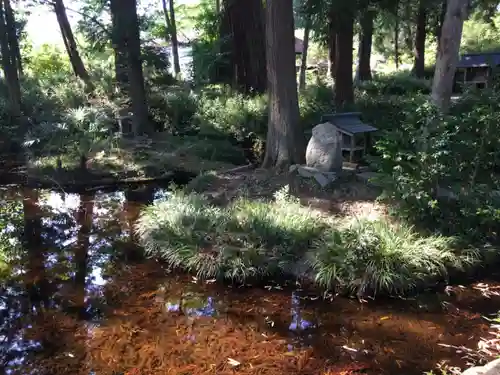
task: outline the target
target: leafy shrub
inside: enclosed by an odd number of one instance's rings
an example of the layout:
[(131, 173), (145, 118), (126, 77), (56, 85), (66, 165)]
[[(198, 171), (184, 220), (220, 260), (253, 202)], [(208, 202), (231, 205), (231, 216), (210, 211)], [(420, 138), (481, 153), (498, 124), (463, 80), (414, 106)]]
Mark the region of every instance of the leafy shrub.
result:
[(383, 176), (379, 181), (385, 188), (384, 197), (398, 204), (399, 213), (412, 220), (442, 229), (445, 233), (464, 236), (473, 241), (485, 240), (498, 242), (498, 224), (500, 217), (500, 198), (496, 191), (499, 182), (500, 141), (497, 135), (500, 131), (500, 96), (493, 92), (483, 92), (466, 98), (453, 107), (448, 115), (443, 116), (430, 104), (421, 105), (413, 113), (409, 113), (401, 124), (400, 129), (388, 132), (375, 144), (380, 156), (374, 162)]
[(287, 273), (314, 239), (320, 234), (323, 228), (321, 220), (308, 211), (304, 211), (297, 202), (282, 199), (273, 203), (269, 203), (240, 199), (225, 208), (215, 207), (199, 195), (174, 192), (170, 197), (149, 207), (142, 213), (137, 225), (139, 237), (148, 255), (164, 259), (169, 266), (195, 273), (200, 278), (211, 278), (228, 279), (239, 282)]
[(405, 96), (379, 96), (369, 95), (365, 93), (359, 93), (353, 109), (362, 113), (363, 121), (376, 127), (380, 130), (400, 130), (401, 124), (405, 122), (407, 117), (413, 113), (429, 99), (421, 95)]
[(430, 94), (431, 88), (429, 81), (413, 77), (407, 73), (400, 73), (376, 77), (371, 81), (362, 82), (359, 86), (359, 89), (370, 95), (400, 95), (423, 94)]
[(163, 125), (161, 130), (170, 132), (172, 134), (184, 134), (192, 132), (195, 126), (194, 121), (194, 116), (198, 108), (197, 98), (188, 90), (181, 88), (169, 87), (167, 90), (157, 91), (152, 94), (149, 101), (152, 118), (158, 123)]
[(355, 222), (351, 227), (341, 231), (332, 229), (316, 244), (316, 248), (311, 254), (311, 265), (315, 275), (315, 279), (318, 284), (329, 289), (335, 288), (361, 297), (378, 293), (387, 294), (405, 294), (420, 286), (427, 286), (447, 277), (449, 269), (461, 269), (464, 265), (474, 263), (474, 252), (467, 252), (459, 256), (451, 250), (452, 239), (440, 236), (422, 237), (418, 235), (409, 227), (404, 225), (394, 226), (385, 220), (373, 221), (364, 220)]
[(334, 109), (333, 92), (332, 88), (325, 85), (309, 85), (304, 91), (299, 94), (299, 105), (302, 129), (307, 130), (320, 123), (321, 116), (325, 114), (332, 113)]

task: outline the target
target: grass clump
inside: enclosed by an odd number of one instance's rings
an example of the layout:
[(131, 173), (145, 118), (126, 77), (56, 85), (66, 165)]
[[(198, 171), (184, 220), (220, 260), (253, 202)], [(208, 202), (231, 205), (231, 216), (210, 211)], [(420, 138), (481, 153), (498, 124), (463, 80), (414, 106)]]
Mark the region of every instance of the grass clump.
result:
[(360, 220), (343, 230), (330, 230), (316, 245), (311, 254), (311, 266), (314, 272), (316, 283), (328, 289), (335, 289), (362, 297), (379, 293), (403, 295), (421, 286), (428, 286), (447, 277), (450, 270), (461, 270), (464, 266), (474, 264), (477, 255), (470, 251), (458, 253), (453, 250), (454, 241), (451, 237), (435, 236), (423, 237), (414, 232), (412, 228), (403, 224), (395, 226), (384, 220), (371, 221)]
[(237, 282), (243, 282), (290, 273), (296, 263), (304, 254), (311, 244), (323, 231), (324, 225), (320, 218), (300, 207), (299, 203), (287, 198), (281, 198), (273, 202), (253, 201), (241, 198), (224, 208), (214, 206), (200, 195), (181, 192), (174, 192), (170, 197), (147, 208), (142, 214), (137, 225), (139, 237), (148, 255), (163, 259), (171, 267), (185, 270), (192, 273), (203, 279), (226, 279)]

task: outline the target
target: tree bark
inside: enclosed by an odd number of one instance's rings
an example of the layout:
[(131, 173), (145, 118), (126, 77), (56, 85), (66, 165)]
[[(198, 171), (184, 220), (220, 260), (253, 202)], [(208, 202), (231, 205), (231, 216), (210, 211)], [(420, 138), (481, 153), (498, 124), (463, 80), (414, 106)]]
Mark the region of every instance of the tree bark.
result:
[(12, 34), (8, 31), (15, 28), (15, 24), (12, 23), (13, 19), (7, 15), (7, 10), (11, 8), (9, 0), (0, 0), (0, 46), (2, 61), (2, 67), (9, 95), (10, 112), (13, 122), (20, 126), (22, 114), (21, 107), (21, 90), (18, 73), (18, 68), (15, 47), (15, 43), (12, 39)]
[(10, 3), (10, 1), (5, 1), (5, 13), (6, 21), (7, 25), (13, 25), (7, 29), (8, 34), (9, 42), (12, 46), (12, 50), (11, 55), (12, 65), (15, 66), (18, 72), (18, 76), (20, 77), (23, 75), (23, 71), (21, 55), (20, 50), (18, 37), (16, 33), (16, 25), (14, 13)]
[(299, 117), (298, 98), (296, 80), (293, 5), (293, 0), (268, 0), (266, 7), (266, 46), (269, 105), (269, 119), (266, 149), (266, 153), (264, 158), (263, 167), (268, 168), (274, 167), (281, 169), (293, 164), (303, 164), (305, 160), (304, 136), (299, 124)]
[(358, 61), (357, 71), (356, 78), (357, 81), (367, 81), (372, 79), (371, 66), (371, 55), (373, 34), (374, 22), (374, 12), (371, 10), (366, 10), (361, 16), (360, 24), (361, 28), (361, 34), (359, 38)]
[(417, 24), (415, 40), (414, 53), (415, 54), (413, 71), (417, 78), (424, 78), (425, 74), (425, 53), (426, 31), (427, 11), (424, 4), (424, 0), (420, 0), (419, 8), (417, 16)]
[(230, 57), (230, 69), (226, 74), (230, 77), (220, 77), (224, 78), (238, 88), (247, 93), (264, 93), (267, 88), (265, 46), (265, 33), (263, 4), (261, 0), (227, 0), (224, 4), (223, 14), (221, 25), (221, 39), (230, 41), (222, 46), (226, 48), (220, 52), (227, 53)]
[(115, 78), (119, 91), (126, 92), (128, 89), (129, 81), (128, 72), (127, 49), (126, 41), (124, 37), (125, 33), (123, 21), (121, 19), (120, 15), (123, 10), (120, 6), (120, 2), (116, 0), (110, 0), (110, 6), (112, 25), (112, 33), (111, 37), (112, 41), (112, 47), (114, 52), (115, 72)]
[(178, 47), (178, 43), (176, 23), (175, 13), (174, 6), (174, 0), (169, 0), (170, 4), (170, 13), (171, 33), (172, 45), (172, 49), (174, 64), (174, 71), (177, 77), (180, 73), (180, 67)]
[(395, 11), (395, 15), (394, 36), (394, 51), (395, 55), (394, 56), (395, 60), (396, 70), (399, 70), (400, 57), (399, 48), (399, 35), (400, 31), (399, 16), (399, 0), (396, 0)]
[(309, 38), (311, 25), (311, 20), (309, 15), (306, 15), (306, 19), (305, 24), (303, 42), (303, 49), (301, 59), (301, 64), (299, 78), (299, 89), (304, 90), (306, 86), (306, 78), (307, 62), (309, 42)]
[(334, 9), (331, 9), (328, 16), (328, 72), (333, 82), (335, 82), (336, 76), (336, 68), (337, 34), (336, 28), (337, 26), (336, 13)]
[(463, 24), (467, 16), (469, 0), (449, 0), (443, 25), (441, 32), (440, 45), (433, 82), (431, 98), (432, 100), (442, 112), (446, 112), (449, 108), (453, 85), (454, 77), (459, 58), (459, 51), (463, 28)]
[(353, 75), (353, 48), (354, 26), (354, 12), (351, 8), (350, 4), (346, 4), (345, 8), (338, 11), (341, 15), (338, 19), (338, 27), (336, 37), (336, 60), (335, 64), (336, 68), (335, 87), (335, 102), (337, 110), (354, 102)]
[[(153, 129), (148, 117), (148, 109), (142, 65), (142, 61), (140, 43), (139, 24), (137, 14), (137, 7), (136, 0), (111, 0), (111, 9), (115, 11), (114, 18), (116, 29), (122, 34), (115, 37), (120, 36), (122, 40), (119, 45), (120, 49), (119, 54), (125, 53), (126, 59), (120, 56), (126, 62), (128, 83), (127, 87), (133, 113), (132, 120), (132, 132), (136, 135), (147, 135), (152, 133)], [(120, 50), (124, 47), (124, 51)]]
[(437, 61), (440, 49), (441, 37), (441, 33), (446, 13), (448, 0), (443, 0), (441, 6), (441, 10), (437, 21), (437, 25), (435, 31), (435, 36), (437, 44), (436, 55), (436, 61)]
[(180, 67), (178, 47), (178, 41), (177, 34), (175, 13), (174, 6), (174, 0), (169, 0), (169, 16), (167, 16), (167, 11), (166, 0), (162, 0), (167, 23), (167, 28), (168, 26), (170, 36), (170, 40), (172, 47), (172, 51), (174, 67), (174, 72), (177, 77), (180, 73)]
[(81, 79), (85, 84), (87, 91), (93, 91), (95, 87), (79, 53), (73, 33), (67, 15), (63, 0), (54, 0), (54, 10), (56, 15), (63, 39), (71, 64), (76, 77)]

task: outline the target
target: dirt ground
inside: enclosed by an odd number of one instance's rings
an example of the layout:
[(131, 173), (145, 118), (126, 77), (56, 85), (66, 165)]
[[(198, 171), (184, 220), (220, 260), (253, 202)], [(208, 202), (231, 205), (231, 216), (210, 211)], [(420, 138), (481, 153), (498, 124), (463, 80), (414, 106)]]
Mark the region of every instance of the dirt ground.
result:
[(242, 196), (258, 199), (272, 199), (275, 193), (288, 187), (291, 194), (299, 198), (302, 204), (328, 215), (339, 216), (362, 217), (374, 218), (388, 214), (385, 206), (377, 201), (380, 191), (376, 188), (357, 180), (355, 174), (346, 174), (325, 188), (320, 187), (314, 180), (288, 174), (277, 174), (272, 171), (261, 169), (252, 170), (237, 170), (233, 172), (211, 173), (202, 175), (191, 181), (188, 186), (189, 190), (202, 193), (218, 204), (224, 204)]

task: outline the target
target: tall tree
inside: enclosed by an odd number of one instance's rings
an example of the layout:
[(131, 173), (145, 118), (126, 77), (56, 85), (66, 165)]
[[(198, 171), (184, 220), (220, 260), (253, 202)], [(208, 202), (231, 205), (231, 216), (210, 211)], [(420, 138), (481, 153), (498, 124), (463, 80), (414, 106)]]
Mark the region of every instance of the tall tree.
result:
[(336, 17), (337, 13), (334, 6), (332, 5), (329, 10), (328, 15), (328, 34), (327, 38), (328, 48), (328, 69), (329, 75), (334, 82), (336, 78), (336, 65), (337, 43), (337, 19)]
[(335, 80), (335, 103), (337, 108), (341, 108), (354, 102), (353, 77), (353, 49), (354, 23), (355, 13), (352, 4), (342, 2), (337, 6), (338, 18), (337, 16), (336, 37)]
[(469, 0), (448, 0), (446, 12), (441, 32), (438, 55), (433, 82), (431, 96), (432, 100), (442, 112), (446, 112), (449, 107), (452, 92), (454, 77), (459, 58), (459, 51), (463, 28), (463, 23), (467, 17), (468, 11)]
[(303, 48), (301, 58), (301, 63), (299, 77), (299, 87), (302, 91), (306, 86), (306, 79), (307, 61), (308, 55), (309, 41), (311, 26), (311, 19), (309, 14), (306, 14), (305, 26), (304, 29)]
[(420, 0), (418, 10), (416, 22), (415, 46), (414, 47), (414, 65), (413, 70), (415, 75), (419, 78), (423, 78), (425, 74), (425, 46), (426, 38), (427, 16), (427, 10), (424, 1), (426, 0)]
[(373, 9), (368, 8), (362, 12), (360, 20), (361, 32), (359, 37), (358, 60), (356, 79), (359, 81), (366, 81), (372, 79), (371, 66), (371, 56), (375, 13), (374, 13)]
[(269, 101), (269, 119), (266, 149), (263, 166), (267, 168), (274, 167), (281, 169), (293, 164), (300, 164), (304, 162), (305, 154), (304, 136), (299, 125), (299, 113), (295, 66), (295, 51), (293, 5), (293, 0), (268, 0), (266, 6), (266, 53)]
[[(118, 43), (120, 64), (126, 64), (127, 84), (126, 86), (131, 104), (132, 114), (132, 132), (135, 134), (151, 134), (153, 130), (152, 125), (149, 120), (143, 71), (140, 42), (139, 26), (136, 0), (111, 0), (111, 6), (114, 34), (116, 38), (122, 37)], [(123, 73), (123, 66), (117, 66), (120, 70), (116, 72), (117, 77)]]
[(223, 13), (221, 18), (220, 33), (220, 39), (226, 42), (222, 44), (221, 53), (226, 54), (230, 57), (230, 65), (228, 70), (219, 70), (220, 75), (219, 80), (224, 80), (229, 83), (245, 92), (252, 93), (265, 93), (267, 84), (266, 71), (264, 10), (262, 0), (224, 0)]
[(444, 22), (447, 9), (448, 0), (441, 0), (441, 4), (440, 11), (437, 18), (436, 26), (434, 31), (437, 44), (436, 55), (436, 60), (438, 59), (439, 51), (440, 51), (441, 35)]
[(174, 6), (174, 0), (170, 0), (167, 7), (167, 0), (162, 0), (162, 5), (169, 37), (170, 37), (170, 42), (172, 46), (172, 51), (174, 66), (174, 72), (177, 77), (180, 73), (180, 67), (178, 47), (177, 29), (176, 24), (176, 20)]
[(21, 90), (19, 78), (18, 61), (16, 49), (18, 45), (16, 33), (11, 31), (15, 29), (15, 22), (13, 13), (8, 14), (12, 9), (10, 4), (10, 0), (0, 0), (0, 48), (2, 60), (2, 67), (8, 91), (10, 112), (13, 122), (20, 126), (22, 114), (21, 109)]
[(9, 40), (12, 46), (12, 50), (11, 54), (12, 64), (17, 67), (19, 77), (23, 76), (23, 71), (21, 55), (19, 44), (19, 39), (17, 33), (17, 26), (14, 13), (10, 3), (10, 1), (5, 1), (5, 16), (7, 23), (9, 26), (7, 30)]
[(399, 8), (399, 4), (400, 6), (399, 0), (396, 0), (395, 4), (394, 13), (395, 18), (394, 29), (394, 56), (396, 68), (396, 70), (399, 70), (400, 58), (399, 41), (400, 27)]
[(57, 18), (64, 44), (68, 54), (75, 76), (81, 79), (85, 84), (88, 91), (93, 91), (94, 87), (90, 76), (79, 53), (73, 33), (71, 26), (68, 19), (65, 6), (63, 0), (54, 0), (53, 6)]
[(119, 89), (125, 93), (128, 89), (129, 81), (128, 72), (127, 49), (126, 40), (124, 36), (126, 32), (124, 23), (120, 14), (122, 10), (120, 6), (120, 2), (115, 0), (110, 0), (110, 9), (112, 24), (112, 31), (111, 35), (112, 43), (112, 47), (114, 52), (115, 74), (115, 78)]

